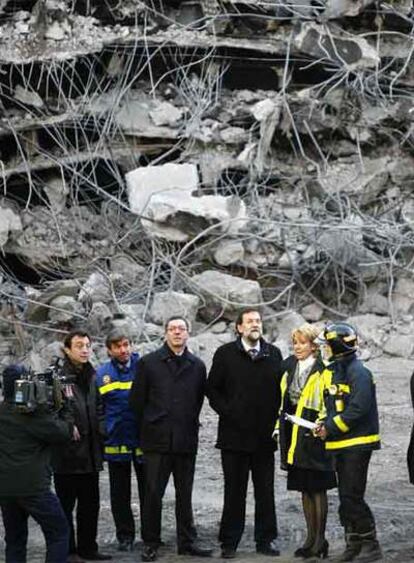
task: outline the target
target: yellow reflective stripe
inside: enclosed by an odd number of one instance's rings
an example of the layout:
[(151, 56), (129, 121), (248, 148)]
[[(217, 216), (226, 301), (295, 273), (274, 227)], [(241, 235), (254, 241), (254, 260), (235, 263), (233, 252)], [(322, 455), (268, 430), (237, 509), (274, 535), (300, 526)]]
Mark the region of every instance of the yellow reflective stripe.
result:
[(143, 451), (139, 448), (136, 448), (135, 450), (135, 454), (136, 456), (140, 456), (143, 455)]
[(362, 445), (374, 443), (380, 441), (380, 436), (377, 434), (373, 435), (357, 437), (345, 440), (333, 441), (326, 441), (326, 450), (333, 449), (337, 449), (344, 448), (357, 445)]
[(339, 383), (338, 385), (337, 383), (338, 390), (346, 393), (350, 393), (350, 386), (346, 384), (343, 384)]
[(333, 417), (333, 421), (339, 429), (343, 432), (347, 432), (350, 430), (349, 426), (345, 423), (340, 415), (335, 415), (337, 416)]
[(104, 451), (105, 453), (112, 454), (125, 454), (132, 453), (132, 451), (129, 447), (122, 445), (124, 446), (105, 446)]
[(127, 382), (123, 382), (117, 381), (116, 382), (110, 383), (103, 386), (99, 387), (99, 391), (101, 395), (105, 394), (113, 390), (129, 390), (132, 386), (132, 381)]

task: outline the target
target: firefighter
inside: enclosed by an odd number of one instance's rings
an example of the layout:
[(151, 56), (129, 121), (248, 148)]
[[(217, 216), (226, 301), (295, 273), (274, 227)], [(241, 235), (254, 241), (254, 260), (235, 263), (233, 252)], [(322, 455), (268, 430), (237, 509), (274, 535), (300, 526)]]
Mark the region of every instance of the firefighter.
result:
[(325, 443), (326, 450), (333, 454), (338, 480), (339, 504), (339, 514), (341, 523), (345, 529), (346, 549), (336, 560), (341, 561), (370, 562), (382, 558), (380, 546), (377, 540), (374, 516), (364, 498), (369, 464), (373, 450), (380, 449), (380, 439), (375, 384), (371, 373), (357, 357), (358, 341), (356, 330), (346, 322), (327, 323), (319, 340), (325, 347), (326, 356), (331, 363), (323, 374), (324, 401), (326, 410), (315, 432)]
[(133, 469), (137, 481), (141, 516), (143, 503), (145, 474), (142, 452), (139, 446), (137, 420), (128, 403), (130, 392), (136, 371), (139, 355), (132, 351), (129, 335), (123, 329), (115, 328), (108, 333), (106, 340), (106, 345), (109, 361), (98, 367), (97, 372), (96, 383), (102, 399), (105, 418), (106, 436), (104, 448), (104, 458), (108, 463), (110, 486), (110, 493), (111, 509), (115, 524), (119, 551), (129, 551), (133, 549), (135, 537), (135, 527), (134, 518), (131, 506), (131, 474)]

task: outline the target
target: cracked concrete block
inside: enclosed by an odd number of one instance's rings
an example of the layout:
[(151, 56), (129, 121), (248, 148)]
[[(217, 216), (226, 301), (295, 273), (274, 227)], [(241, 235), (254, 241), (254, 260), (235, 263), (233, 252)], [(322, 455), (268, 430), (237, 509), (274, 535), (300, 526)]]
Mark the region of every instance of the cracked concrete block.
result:
[(60, 177), (58, 177), (48, 180), (47, 180), (43, 188), (49, 201), (51, 207), (54, 211), (58, 213), (64, 209), (66, 205), (66, 200), (69, 193), (69, 189), (64, 179)]
[(259, 306), (262, 301), (261, 287), (257, 281), (244, 279), (217, 271), (211, 270), (207, 270), (191, 278), (191, 284), (204, 300), (205, 305), (201, 313), (203, 317), (211, 320), (215, 318), (221, 313), (223, 317), (231, 320), (235, 318), (240, 309), (247, 306)]
[(150, 310), (150, 318), (154, 323), (163, 325), (167, 319), (173, 315), (179, 315), (184, 317), (191, 323), (195, 320), (200, 303), (199, 297), (195, 295), (172, 291), (170, 292), (164, 292), (156, 293)]
[(49, 320), (56, 323), (69, 321), (73, 319), (79, 320), (79, 317), (82, 317), (83, 310), (82, 306), (73, 296), (65, 295), (59, 295), (49, 302), (48, 317)]
[(44, 107), (44, 103), (41, 97), (35, 92), (24, 88), (20, 85), (17, 85), (14, 91), (13, 97), (17, 100), (23, 103), (23, 104), (38, 108), (39, 109)]
[(111, 300), (111, 292), (108, 278), (102, 272), (93, 272), (82, 286), (79, 292), (78, 299), (81, 302), (92, 302), (92, 303), (100, 301), (107, 302)]
[(301, 29), (296, 35), (294, 39), (294, 43), (299, 50), (318, 59), (329, 60), (340, 66), (345, 66), (349, 69), (356, 68), (375, 67), (380, 61), (377, 51), (363, 38), (359, 37), (341, 37), (330, 31), (328, 27), (325, 27), (309, 22), (302, 24)]
[(149, 112), (150, 117), (156, 126), (164, 126), (164, 125), (173, 127), (178, 125), (183, 116), (184, 111), (180, 108), (177, 108), (172, 104), (168, 102), (161, 102), (155, 109)]
[(360, 344), (364, 345), (364, 343), (370, 344), (374, 344), (375, 346), (382, 347), (385, 336), (385, 330), (390, 321), (389, 317), (372, 314), (366, 314), (364, 315), (356, 315), (348, 318), (346, 322), (350, 323), (356, 329), (359, 339)]
[(5, 245), (8, 240), (11, 233), (16, 232), (20, 232), (23, 228), (21, 219), (19, 215), (14, 211), (8, 207), (4, 204), (0, 204), (0, 248)]
[(325, 9), (323, 13), (323, 17), (327, 19), (333, 19), (346, 16), (355, 16), (361, 13), (364, 9), (370, 5), (376, 2), (373, 0), (327, 0)]
[(414, 334), (407, 335), (397, 334), (392, 334), (386, 341), (384, 345), (383, 351), (390, 355), (399, 357), (408, 358), (412, 356), (414, 352)]
[(142, 216), (142, 224), (150, 235), (176, 241), (186, 241), (212, 226), (216, 225), (219, 232), (227, 232), (234, 235), (244, 225), (247, 219), (245, 203), (235, 196), (228, 197), (209, 195), (196, 197), (192, 194), (198, 189), (198, 175), (196, 166), (192, 164), (173, 164), (169, 163), (161, 166), (149, 166), (136, 169), (126, 174), (129, 202), (132, 212)]
[(221, 240), (218, 245), (214, 252), (214, 259), (216, 263), (222, 266), (228, 266), (242, 261), (244, 257), (244, 249), (243, 245), (240, 241), (234, 240)]

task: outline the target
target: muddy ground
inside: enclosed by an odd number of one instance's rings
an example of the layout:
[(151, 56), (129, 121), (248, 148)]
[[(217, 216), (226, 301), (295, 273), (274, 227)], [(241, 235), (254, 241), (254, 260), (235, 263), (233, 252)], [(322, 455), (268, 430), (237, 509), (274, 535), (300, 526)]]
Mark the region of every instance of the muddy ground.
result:
[[(371, 463), (367, 499), (377, 519), (378, 531), (384, 554), (384, 561), (408, 562), (414, 560), (414, 487), (409, 484), (405, 458), (413, 417), (409, 389), (409, 378), (414, 369), (414, 360), (407, 360), (379, 358), (367, 364), (376, 376), (379, 402), (383, 449), (374, 453)], [(217, 535), (221, 510), (223, 485), (218, 451), (213, 447), (216, 433), (216, 416), (206, 405), (203, 411), (200, 444), (194, 490), (194, 510), (201, 543), (215, 547), (215, 556), (210, 561), (221, 561)], [(279, 537), (282, 554), (277, 560), (281, 563), (292, 561), (293, 550), (299, 546), (304, 538), (304, 522), (301, 510), (299, 493), (287, 492), (284, 472), (276, 469), (276, 492), (279, 528)], [(117, 553), (112, 518), (109, 505), (108, 482), (107, 471), (101, 474), (101, 509), (99, 529), (99, 541), (101, 549), (112, 554), (114, 563), (125, 563), (139, 560), (140, 545), (131, 553), (125, 555)], [(174, 515), (173, 488), (170, 483), (165, 499), (163, 518), (163, 539), (166, 545), (160, 551), (160, 560), (166, 563), (177, 563), (191, 558), (176, 556)], [(260, 563), (268, 562), (270, 558), (256, 555), (253, 540), (253, 499), (249, 488), (245, 534), (239, 548), (238, 559)], [(331, 491), (329, 495), (330, 511), (328, 519), (327, 536), (330, 543), (330, 555), (337, 553), (343, 546), (343, 532), (338, 521), (337, 510), (338, 503), (336, 493)], [(36, 524), (32, 524), (30, 531), (28, 563), (39, 563), (44, 560), (43, 539)], [(134, 499), (134, 508), (138, 521), (139, 514), (136, 493)], [(0, 561), (4, 561), (4, 543), (0, 544)], [(192, 560), (202, 562), (201, 558)]]

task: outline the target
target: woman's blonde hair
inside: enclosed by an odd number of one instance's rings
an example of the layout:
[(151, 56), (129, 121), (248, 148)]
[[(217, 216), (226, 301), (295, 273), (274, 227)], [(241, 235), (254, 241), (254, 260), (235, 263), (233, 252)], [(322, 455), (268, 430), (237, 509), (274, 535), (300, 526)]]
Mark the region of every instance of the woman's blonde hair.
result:
[(314, 342), (318, 335), (320, 331), (317, 326), (307, 323), (303, 323), (300, 327), (293, 330), (291, 334), (292, 342), (296, 337), (301, 336), (315, 345), (315, 350), (319, 346)]

